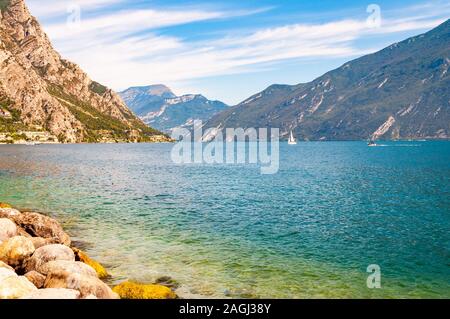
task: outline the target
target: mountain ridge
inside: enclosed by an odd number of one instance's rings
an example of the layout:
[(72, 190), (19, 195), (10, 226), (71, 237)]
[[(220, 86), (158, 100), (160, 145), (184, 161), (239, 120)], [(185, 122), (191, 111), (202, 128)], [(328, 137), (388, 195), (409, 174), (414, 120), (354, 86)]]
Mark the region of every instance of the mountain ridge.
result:
[(293, 85), (274, 85), (215, 116), (205, 124), (204, 129), (213, 128), (220, 130), (226, 127), (280, 127), (282, 136), (286, 137), (292, 129), (301, 140), (358, 140), (370, 138), (383, 139), (412, 139), (416, 138), (445, 139), (450, 138), (450, 79), (448, 75), (450, 64), (450, 19), (428, 32), (391, 45), (379, 51), (348, 62), (337, 68), (308, 83)]
[[(161, 85), (149, 85), (151, 86), (131, 87), (119, 93), (127, 105), (146, 123), (165, 132), (169, 132), (178, 127), (182, 127), (191, 128), (195, 120), (200, 120), (204, 121), (228, 107), (225, 103), (218, 101), (213, 101), (200, 94), (187, 94), (179, 96), (175, 95), (167, 86)], [(156, 89), (159, 94), (154, 94)]]

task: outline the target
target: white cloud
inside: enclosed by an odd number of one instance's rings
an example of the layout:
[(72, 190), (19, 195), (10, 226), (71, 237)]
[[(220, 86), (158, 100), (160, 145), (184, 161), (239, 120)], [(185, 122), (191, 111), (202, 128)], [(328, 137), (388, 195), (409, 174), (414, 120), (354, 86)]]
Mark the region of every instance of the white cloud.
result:
[[(173, 83), (205, 77), (256, 71), (268, 64), (299, 58), (350, 57), (367, 53), (355, 48), (355, 41), (374, 35), (417, 30), (429, 29), (444, 21), (445, 10), (437, 13), (422, 10), (418, 15), (410, 16), (406, 10), (396, 18), (388, 17), (383, 19), (382, 28), (370, 28), (365, 21), (351, 19), (318, 24), (294, 24), (277, 27), (268, 27), (251, 31), (242, 31), (231, 36), (217, 36), (208, 41), (204, 40), (188, 41), (183, 38), (158, 34), (159, 28), (215, 19), (220, 19), (259, 12), (234, 12), (179, 8), (163, 10), (126, 10), (101, 15), (95, 18), (83, 19), (79, 28), (71, 28), (64, 23), (46, 24), (45, 29), (56, 46), (64, 56), (79, 64), (95, 79), (116, 89), (121, 89), (134, 85), (142, 85), (156, 83)], [(94, 8), (104, 5), (119, 2), (119, 0), (77, 0)], [(38, 0), (31, 1), (37, 6)], [(50, 1), (40, 0), (45, 3)]]
[(110, 5), (117, 4), (122, 2), (125, 0), (27, 0), (26, 2), (29, 8), (33, 15), (37, 16), (41, 19), (51, 18), (52, 17), (65, 15), (70, 7), (74, 5), (80, 6), (81, 10), (87, 11), (96, 9)]

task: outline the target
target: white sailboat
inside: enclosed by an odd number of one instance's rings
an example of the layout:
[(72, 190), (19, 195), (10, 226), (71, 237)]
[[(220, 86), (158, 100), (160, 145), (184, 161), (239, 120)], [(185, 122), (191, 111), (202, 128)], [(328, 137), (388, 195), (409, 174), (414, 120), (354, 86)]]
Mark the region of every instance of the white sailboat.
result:
[(296, 145), (297, 143), (296, 139), (295, 139), (292, 131), (291, 130), (288, 142), (289, 145)]

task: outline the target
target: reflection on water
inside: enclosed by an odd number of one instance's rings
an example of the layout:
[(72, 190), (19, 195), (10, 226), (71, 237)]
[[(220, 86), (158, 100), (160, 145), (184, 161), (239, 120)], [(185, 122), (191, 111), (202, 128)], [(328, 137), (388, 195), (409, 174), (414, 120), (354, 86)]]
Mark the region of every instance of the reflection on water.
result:
[[(389, 297), (450, 297), (450, 142), (386, 143), (391, 147), (369, 148), (364, 143), (348, 142), (342, 143), (300, 143), (296, 146), (281, 145), (280, 172), (274, 176), (261, 175), (258, 167), (250, 165), (175, 165), (170, 162), (171, 145), (72, 145), (0, 146), (0, 201), (7, 201), (17, 206), (51, 213), (62, 221), (76, 241), (82, 241), (90, 254), (108, 266), (116, 281), (131, 278), (143, 281), (153, 281), (162, 275), (169, 275), (182, 284), (182, 293), (215, 297)], [(369, 290), (366, 286), (368, 264), (379, 264), (382, 269), (382, 290)], [(400, 144), (418, 147), (395, 147)]]

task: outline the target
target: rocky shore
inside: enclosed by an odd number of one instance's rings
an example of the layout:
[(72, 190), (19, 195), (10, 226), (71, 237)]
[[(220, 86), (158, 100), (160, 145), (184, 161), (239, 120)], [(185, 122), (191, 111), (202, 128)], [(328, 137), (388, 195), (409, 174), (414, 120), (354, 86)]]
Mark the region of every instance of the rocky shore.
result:
[(176, 295), (169, 287), (156, 284), (142, 284), (130, 281), (126, 281), (114, 287), (108, 286), (103, 280), (109, 277), (107, 270), (99, 263), (91, 258), (85, 253), (72, 245), (71, 239), (56, 220), (42, 214), (33, 212), (20, 211), (7, 204), (0, 203), (0, 299), (142, 299), (176, 299)]

